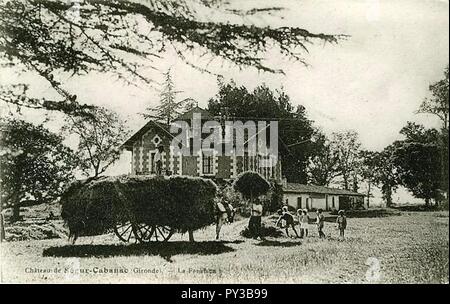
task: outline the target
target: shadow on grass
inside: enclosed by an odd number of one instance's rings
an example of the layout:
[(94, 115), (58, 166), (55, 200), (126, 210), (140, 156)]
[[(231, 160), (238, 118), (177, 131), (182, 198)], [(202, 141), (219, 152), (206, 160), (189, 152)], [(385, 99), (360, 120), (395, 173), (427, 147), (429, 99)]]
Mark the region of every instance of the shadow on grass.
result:
[(226, 245), (229, 243), (236, 243), (240, 241), (229, 242), (221, 241), (190, 242), (178, 241), (176, 242), (159, 242), (143, 244), (128, 244), (106, 245), (69, 245), (46, 248), (43, 252), (43, 257), (105, 257), (128, 256), (160, 256), (171, 262), (171, 257), (176, 255), (183, 254), (212, 255), (235, 251), (236, 250)]
[(259, 243), (255, 245), (257, 246), (261, 246), (280, 247), (292, 247), (301, 245), (301, 242), (294, 242), (288, 241), (284, 242), (271, 240), (264, 240)]

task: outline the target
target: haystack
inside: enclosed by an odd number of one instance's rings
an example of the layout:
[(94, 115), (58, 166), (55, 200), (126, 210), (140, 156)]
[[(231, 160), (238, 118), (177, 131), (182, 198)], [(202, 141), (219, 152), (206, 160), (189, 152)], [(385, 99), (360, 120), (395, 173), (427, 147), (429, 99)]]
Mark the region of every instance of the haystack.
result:
[(81, 235), (98, 235), (110, 231), (116, 223), (123, 223), (130, 221), (152, 225), (169, 226), (177, 231), (184, 233), (189, 230), (195, 230), (206, 226), (214, 222), (214, 201), (217, 191), (217, 186), (210, 180), (199, 178), (176, 176), (167, 177), (143, 176), (121, 176), (117, 177), (105, 177), (88, 181), (77, 181), (70, 185), (61, 198), (62, 209), (61, 214), (71, 232), (75, 232)]

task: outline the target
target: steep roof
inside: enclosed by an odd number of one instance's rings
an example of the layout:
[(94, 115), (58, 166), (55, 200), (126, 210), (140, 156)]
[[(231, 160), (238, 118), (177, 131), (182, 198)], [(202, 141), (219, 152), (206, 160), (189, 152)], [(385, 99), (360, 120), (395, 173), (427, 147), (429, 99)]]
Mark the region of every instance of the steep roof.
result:
[(294, 183), (287, 183), (283, 188), (284, 193), (285, 192), (296, 193), (309, 193), (322, 194), (337, 195), (360, 196), (364, 196), (364, 194), (359, 193), (347, 190), (327, 187), (314, 185), (309, 185)]
[[(167, 124), (161, 123), (151, 120), (129, 138), (121, 147), (131, 151), (135, 141), (141, 138), (149, 129), (154, 128), (158, 128), (162, 130), (167, 135), (173, 138), (175, 136), (170, 133), (170, 128)], [(212, 119), (215, 117), (211, 113), (204, 109), (197, 106), (188, 111), (182, 114), (173, 121), (179, 120), (190, 121), (193, 117), (193, 113), (200, 113), (202, 120), (208, 119)]]
[(121, 148), (125, 148), (127, 150), (131, 151), (133, 147), (134, 142), (139, 139), (149, 130), (153, 128), (156, 128), (162, 130), (166, 135), (170, 137), (175, 137), (170, 132), (170, 127), (165, 124), (157, 122), (151, 120), (147, 123), (140, 129), (135, 133), (123, 144), (122, 144)]
[(213, 119), (214, 117), (210, 112), (204, 109), (197, 106), (196, 106), (190, 110), (185, 112), (176, 118), (174, 121), (181, 120), (190, 120), (193, 118), (193, 114), (196, 113), (200, 113), (201, 115), (202, 120), (207, 119)]

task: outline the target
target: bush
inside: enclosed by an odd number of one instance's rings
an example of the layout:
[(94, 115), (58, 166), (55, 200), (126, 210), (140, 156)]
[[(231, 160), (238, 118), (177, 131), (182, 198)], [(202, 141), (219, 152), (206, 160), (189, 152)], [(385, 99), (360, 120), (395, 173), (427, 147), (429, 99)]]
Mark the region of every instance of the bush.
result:
[(245, 205), (244, 201), (242, 199), (241, 195), (233, 189), (233, 187), (229, 185), (226, 185), (219, 191), (218, 195), (219, 201), (225, 204), (231, 204), (234, 208), (242, 207)]
[(135, 177), (122, 176), (120, 177), (105, 177), (94, 180), (78, 181), (72, 184), (61, 198), (62, 210), (61, 214), (71, 232), (77, 232), (81, 235), (96, 235), (104, 233), (113, 228), (116, 223), (131, 221), (153, 225), (168, 226), (183, 233), (189, 230), (196, 230), (214, 222), (214, 201), (217, 191), (217, 186), (210, 180), (198, 178), (176, 176), (166, 177), (143, 176)]

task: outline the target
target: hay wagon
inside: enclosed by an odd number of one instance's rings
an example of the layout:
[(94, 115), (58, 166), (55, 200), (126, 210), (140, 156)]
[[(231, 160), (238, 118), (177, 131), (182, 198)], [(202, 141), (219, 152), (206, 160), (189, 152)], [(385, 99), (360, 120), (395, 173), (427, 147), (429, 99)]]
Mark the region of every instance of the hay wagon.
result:
[(121, 176), (119, 177), (104, 177), (86, 181), (80, 181), (73, 183), (61, 198), (62, 208), (62, 216), (69, 228), (74, 243), (78, 236), (97, 235), (113, 231), (116, 236), (123, 242), (129, 242), (144, 243), (153, 241), (158, 242), (168, 241), (175, 232), (189, 232), (189, 236), (193, 241), (193, 231), (206, 226), (214, 222), (214, 199), (218, 188), (211, 180), (178, 176), (166, 177), (142, 176)]
[(173, 234), (174, 234), (175, 230), (169, 226), (162, 226), (154, 224), (149, 224), (136, 221), (132, 221), (120, 222), (121, 221), (115, 223), (113, 229), (115, 234), (121, 241), (126, 242), (138, 242), (143, 243), (153, 241), (168, 241)]

